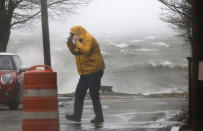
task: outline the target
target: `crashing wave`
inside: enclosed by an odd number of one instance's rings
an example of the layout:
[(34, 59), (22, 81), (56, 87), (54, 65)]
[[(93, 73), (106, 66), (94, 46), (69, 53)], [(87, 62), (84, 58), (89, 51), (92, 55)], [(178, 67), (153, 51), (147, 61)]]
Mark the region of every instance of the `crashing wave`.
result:
[(136, 55), (136, 52), (132, 50), (122, 49), (120, 51), (121, 54), (128, 55)]
[(172, 69), (176, 68), (185, 69), (188, 67), (187, 64), (178, 65), (166, 60), (164, 61), (155, 61), (152, 60), (148, 61), (148, 64), (151, 64), (149, 65), (155, 68), (157, 67), (168, 68)]

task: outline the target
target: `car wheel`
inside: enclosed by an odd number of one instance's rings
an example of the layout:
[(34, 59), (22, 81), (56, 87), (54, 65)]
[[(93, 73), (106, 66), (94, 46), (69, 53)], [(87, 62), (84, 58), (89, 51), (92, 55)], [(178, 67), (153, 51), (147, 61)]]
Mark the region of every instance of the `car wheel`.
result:
[(9, 105), (9, 110), (18, 110), (19, 104), (19, 102), (17, 101), (13, 101), (15, 102), (11, 102)]
[(14, 100), (9, 103), (9, 110), (18, 110), (19, 105), (20, 101), (20, 97), (18, 92)]

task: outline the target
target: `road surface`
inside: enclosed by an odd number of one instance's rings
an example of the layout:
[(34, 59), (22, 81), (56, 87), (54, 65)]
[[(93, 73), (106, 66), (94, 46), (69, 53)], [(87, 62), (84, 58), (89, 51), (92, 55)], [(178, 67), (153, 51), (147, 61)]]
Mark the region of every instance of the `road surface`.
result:
[[(129, 131), (165, 131), (169, 130), (174, 126), (180, 126), (183, 124), (181, 118), (187, 113), (188, 105), (187, 98), (140, 98), (128, 99), (124, 98), (114, 99), (102, 99), (102, 103), (105, 120), (103, 124), (96, 125), (89, 122), (94, 117), (92, 104), (90, 100), (85, 100), (84, 106), (84, 110), (82, 120), (80, 123), (72, 122), (65, 119), (65, 114), (71, 114), (73, 110), (73, 100), (69, 98), (64, 98), (59, 100), (60, 131), (88, 131), (93, 130), (93, 131), (98, 129), (102, 131), (124, 131), (122, 130)], [(0, 105), (0, 131), (21, 131), (22, 111), (22, 104), (21, 106), (21, 110), (15, 111), (9, 111), (7, 106)]]

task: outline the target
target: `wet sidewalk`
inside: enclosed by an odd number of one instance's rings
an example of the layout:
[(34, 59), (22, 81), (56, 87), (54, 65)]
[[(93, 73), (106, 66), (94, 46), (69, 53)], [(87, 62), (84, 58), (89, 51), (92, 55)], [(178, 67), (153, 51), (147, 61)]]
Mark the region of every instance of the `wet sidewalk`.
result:
[(102, 99), (103, 110), (105, 119), (105, 123), (96, 125), (91, 123), (90, 124), (90, 120), (94, 118), (93, 109), (92, 105), (91, 100), (86, 100), (84, 104), (84, 108), (82, 120), (80, 123), (70, 121), (64, 118), (65, 114), (72, 114), (73, 108), (73, 100), (69, 101), (64, 99), (59, 103), (60, 107), (60, 127), (61, 131), (88, 131), (92, 130), (113, 131), (166, 131), (170, 131), (173, 126), (180, 126), (183, 124), (182, 119), (186, 117), (187, 113), (188, 106), (186, 98), (136, 98), (132, 99)]
[[(172, 126), (182, 126), (182, 117), (185, 117), (187, 112), (188, 107), (187, 103), (187, 98), (133, 98), (129, 99), (123, 98), (118, 98), (114, 99), (104, 98), (102, 99), (102, 103), (105, 120), (104, 124), (97, 125), (90, 123), (90, 119), (94, 118), (93, 109), (92, 105), (91, 100), (85, 100), (84, 106), (84, 110), (82, 120), (80, 123), (72, 122), (66, 119), (65, 118), (65, 114), (71, 114), (73, 109), (73, 99), (65, 97), (59, 99), (60, 120), (60, 131), (92, 131), (96, 130), (107, 131), (170, 131)], [(16, 111), (9, 111), (7, 106), (0, 105), (0, 131), (21, 131), (22, 110)]]

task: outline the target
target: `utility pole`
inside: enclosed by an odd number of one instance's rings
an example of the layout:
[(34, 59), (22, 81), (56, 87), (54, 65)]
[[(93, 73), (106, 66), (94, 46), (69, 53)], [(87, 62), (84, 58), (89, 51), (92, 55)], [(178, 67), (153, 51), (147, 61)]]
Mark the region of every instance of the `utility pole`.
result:
[(41, 17), (42, 23), (42, 29), (43, 43), (44, 59), (44, 64), (47, 65), (51, 66), (51, 62), (50, 51), (50, 45), (49, 32), (48, 17), (47, 4), (47, 0), (40, 0), (41, 2), (41, 15), (42, 19)]
[(192, 113), (193, 114), (192, 123), (194, 131), (198, 131), (202, 129), (203, 129), (203, 87), (203, 45), (203, 13), (202, 15), (203, 9), (203, 1), (201, 0), (193, 0), (192, 6), (193, 14), (192, 12), (193, 18), (193, 23), (192, 42), (192, 54), (193, 62), (192, 60), (193, 76), (193, 82), (192, 80), (193, 86), (193, 90), (192, 94), (193, 98)]

